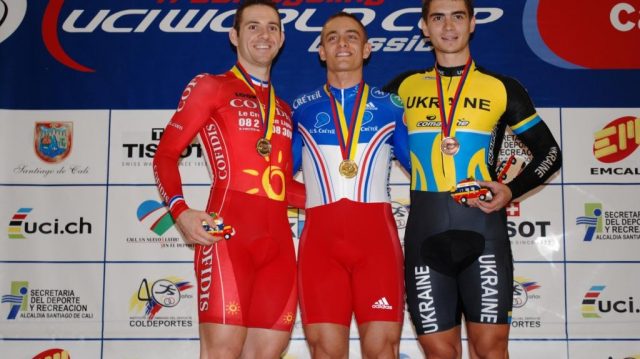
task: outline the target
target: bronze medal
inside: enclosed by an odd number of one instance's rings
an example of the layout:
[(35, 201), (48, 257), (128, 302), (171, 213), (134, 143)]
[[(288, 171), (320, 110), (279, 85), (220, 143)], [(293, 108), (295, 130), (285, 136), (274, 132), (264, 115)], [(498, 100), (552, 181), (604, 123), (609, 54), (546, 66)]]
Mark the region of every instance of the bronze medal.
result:
[(265, 138), (261, 138), (256, 142), (256, 147), (258, 154), (264, 157), (268, 156), (271, 152), (272, 146), (270, 142), (270, 141)]
[(339, 172), (343, 177), (348, 178), (353, 178), (357, 175), (358, 167), (354, 160), (346, 159), (340, 163), (339, 168)]
[(453, 156), (458, 153), (459, 149), (460, 149), (460, 145), (458, 141), (455, 137), (445, 137), (442, 141), (440, 146), (441, 150), (442, 153), (446, 155)]

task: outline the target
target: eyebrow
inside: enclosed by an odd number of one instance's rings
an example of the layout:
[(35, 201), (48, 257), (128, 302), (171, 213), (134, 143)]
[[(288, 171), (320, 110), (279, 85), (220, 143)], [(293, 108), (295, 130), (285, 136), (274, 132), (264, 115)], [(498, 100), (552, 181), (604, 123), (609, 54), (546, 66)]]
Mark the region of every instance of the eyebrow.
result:
[[(467, 15), (467, 12), (462, 10), (458, 10), (460, 11), (455, 11), (451, 13), (452, 17), (454, 15)], [(435, 12), (430, 14), (429, 13), (429, 17), (438, 16), (445, 16), (446, 14), (442, 12)]]
[[(349, 30), (344, 31), (349, 34), (356, 34), (360, 36), (362, 36), (358, 30), (354, 29), (347, 29)], [(333, 30), (324, 34), (325, 37), (333, 34), (337, 34), (338, 32), (337, 30)]]

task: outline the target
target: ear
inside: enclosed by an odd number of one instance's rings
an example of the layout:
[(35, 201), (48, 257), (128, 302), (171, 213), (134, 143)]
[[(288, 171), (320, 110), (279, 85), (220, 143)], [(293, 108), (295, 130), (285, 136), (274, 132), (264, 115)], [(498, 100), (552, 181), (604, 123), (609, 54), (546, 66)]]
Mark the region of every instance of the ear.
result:
[(321, 45), (319, 45), (318, 50), (320, 58), (323, 62), (326, 62), (326, 52), (324, 47), (321, 43)]
[(278, 48), (281, 48), (283, 46), (285, 39), (285, 33), (282, 29), (281, 33), (281, 37), (280, 42)]
[(470, 33), (474, 33), (475, 29), (476, 21), (476, 19), (474, 15), (471, 19), (470, 24)]
[(419, 27), (421, 28), (423, 35), (427, 38), (429, 38), (429, 31), (427, 27), (424, 19), (420, 19), (419, 23)]
[(233, 27), (229, 33), (229, 38), (232, 44), (236, 47), (238, 47), (238, 33), (236, 29), (234, 28)]
[(368, 59), (371, 54), (372, 50), (372, 44), (367, 41), (366, 41), (363, 48), (363, 59)]

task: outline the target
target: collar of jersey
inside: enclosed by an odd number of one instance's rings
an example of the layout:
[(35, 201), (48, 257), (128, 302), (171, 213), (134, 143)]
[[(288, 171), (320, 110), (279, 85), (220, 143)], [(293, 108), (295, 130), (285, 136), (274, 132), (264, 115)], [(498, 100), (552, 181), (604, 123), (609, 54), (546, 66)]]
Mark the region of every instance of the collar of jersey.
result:
[(355, 86), (343, 89), (331, 86), (331, 85), (328, 86), (334, 97), (340, 101), (341, 98), (346, 98), (356, 96), (358, 92), (359, 86), (359, 84), (356, 84)]
[(252, 82), (254, 85), (262, 87), (267, 88), (269, 85), (268, 81), (264, 81), (257, 78), (249, 74), (249, 78), (250, 77)]
[(449, 77), (456, 76), (461, 76), (463, 72), (465, 65), (453, 67), (443, 67), (439, 65), (435, 67), (435, 71), (438, 71), (441, 76), (445, 76)]

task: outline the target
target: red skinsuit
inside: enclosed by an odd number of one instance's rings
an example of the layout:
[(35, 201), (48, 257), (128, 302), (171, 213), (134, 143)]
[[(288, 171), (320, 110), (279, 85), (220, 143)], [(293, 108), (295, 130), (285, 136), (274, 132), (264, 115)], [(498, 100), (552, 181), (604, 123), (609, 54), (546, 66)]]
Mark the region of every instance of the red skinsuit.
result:
[(195, 267), (198, 284), (198, 305), (200, 322), (236, 325), (290, 331), (295, 318), (296, 302), (296, 272), (295, 255), (287, 215), (286, 186), (292, 179), (291, 140), (292, 126), (289, 106), (284, 101), (277, 99), (273, 134), (271, 138), (272, 150), (269, 156), (263, 157), (256, 152), (256, 143), (265, 134), (256, 93), (262, 104), (268, 104), (268, 88), (253, 80), (254, 92), (230, 71), (218, 76), (205, 74), (196, 76), (187, 86), (183, 93), (176, 112), (164, 131), (154, 161), (154, 172), (159, 189), (175, 219), (188, 207), (182, 196), (182, 185), (177, 164), (181, 153), (198, 135), (213, 179), (206, 211), (219, 213), (224, 219), (225, 224), (233, 226), (237, 232), (233, 238), (217, 242), (212, 246), (196, 245)]

